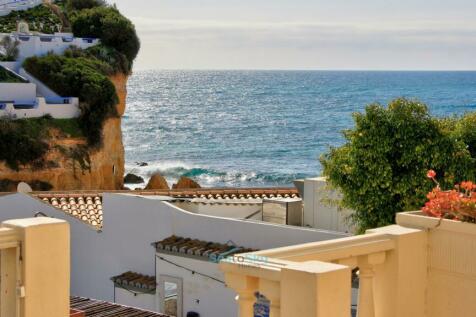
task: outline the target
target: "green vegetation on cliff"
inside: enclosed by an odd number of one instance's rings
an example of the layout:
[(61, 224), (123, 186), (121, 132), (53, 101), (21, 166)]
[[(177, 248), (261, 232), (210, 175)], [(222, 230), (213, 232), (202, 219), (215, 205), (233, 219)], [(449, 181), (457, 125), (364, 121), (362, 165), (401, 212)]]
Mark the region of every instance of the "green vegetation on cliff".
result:
[(117, 51), (113, 53), (109, 52), (107, 55), (117, 55), (117, 53), (123, 54), (128, 63), (127, 68), (129, 72), (140, 48), (140, 42), (134, 26), (130, 20), (123, 16), (115, 7), (102, 5), (88, 9), (80, 10), (74, 10), (68, 13), (74, 35), (80, 37), (88, 37), (99, 38), (103, 46)]
[(102, 126), (105, 119), (117, 115), (115, 107), (118, 101), (118, 98), (113, 84), (106, 75), (112, 71), (107, 64), (96, 59), (89, 59), (82, 57), (74, 57), (60, 56), (51, 54), (41, 57), (33, 57), (26, 60), (23, 66), (27, 71), (40, 80), (57, 93), (63, 96), (79, 96), (81, 107), (81, 115), (79, 119), (80, 125), (83, 132), (87, 137), (89, 145), (94, 146), (100, 145), (101, 139)]
[(44, 154), (49, 150), (49, 146), (47, 142), (50, 137), (49, 133), (52, 128), (56, 129), (61, 133), (68, 137), (82, 137), (83, 135), (77, 120), (61, 119), (53, 119), (50, 117), (43, 117), (33, 119), (21, 120), (0, 119), (0, 138), (3, 142), (0, 142), (0, 160), (5, 161), (10, 168), (18, 170), (20, 165), (30, 164), (34, 167), (40, 168), (44, 166), (46, 162), (43, 159)]
[(14, 74), (3, 67), (0, 66), (0, 83), (23, 83), (24, 81), (23, 79), (19, 77), (14, 75)]
[[(45, 154), (50, 150), (48, 142), (51, 138), (51, 129), (55, 128), (68, 137), (85, 137), (88, 142), (87, 147), (62, 149), (65, 155), (80, 163), (82, 169), (88, 168), (88, 149), (101, 147), (102, 143), (102, 130), (105, 119), (117, 116), (116, 106), (119, 100), (113, 83), (108, 77), (118, 73), (129, 74), (140, 47), (140, 43), (133, 24), (118, 11), (116, 7), (108, 5), (103, 0), (66, 0), (56, 1), (56, 5), (40, 6), (30, 10), (15, 13), (0, 20), (0, 31), (9, 32), (16, 30), (16, 21), (21, 18), (28, 22), (31, 30), (49, 33), (57, 31), (59, 25), (70, 27), (76, 37), (100, 38), (101, 44), (85, 50), (72, 47), (62, 55), (49, 54), (45, 56), (28, 58), (24, 63), (23, 67), (59, 95), (79, 97), (81, 113), (79, 119), (59, 120), (47, 118), (12, 120), (0, 119), (0, 138), (7, 141), (0, 143), (0, 161), (5, 161), (9, 167), (18, 170), (22, 164), (37, 167), (48, 165), (44, 160)], [(0, 81), (3, 76), (0, 71)]]
[(41, 5), (34, 8), (28, 10), (22, 11), (13, 11), (8, 15), (0, 18), (0, 33), (8, 33), (16, 31), (17, 25), (17, 21), (24, 20), (29, 23), (30, 31), (37, 31), (43, 33), (51, 34), (59, 31), (58, 27), (61, 27), (61, 22), (57, 15), (54, 14), (50, 8), (45, 5)]

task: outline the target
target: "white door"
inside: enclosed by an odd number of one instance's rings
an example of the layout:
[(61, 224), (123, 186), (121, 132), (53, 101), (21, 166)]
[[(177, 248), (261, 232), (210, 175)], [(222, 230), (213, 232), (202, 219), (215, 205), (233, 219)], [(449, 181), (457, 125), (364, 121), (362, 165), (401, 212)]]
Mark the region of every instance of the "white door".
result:
[(165, 275), (160, 275), (158, 283), (159, 308), (159, 312), (170, 316), (179, 317), (183, 317), (183, 282), (181, 278), (174, 277)]

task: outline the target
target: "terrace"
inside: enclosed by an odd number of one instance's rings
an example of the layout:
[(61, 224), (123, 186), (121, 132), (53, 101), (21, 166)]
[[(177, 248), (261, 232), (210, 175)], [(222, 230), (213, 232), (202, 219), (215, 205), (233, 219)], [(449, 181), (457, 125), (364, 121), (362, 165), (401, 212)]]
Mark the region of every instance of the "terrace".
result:
[[(351, 309), (351, 275), (353, 270), (358, 270), (360, 283), (357, 310), (358, 317), (391, 316), (429, 316), (434, 317), (473, 316), (476, 306), (472, 297), (476, 290), (476, 272), (474, 261), (476, 254), (476, 226), (473, 224), (427, 217), (416, 211), (415, 213), (398, 213), (396, 225), (370, 230), (365, 235), (249, 253), (244, 258), (244, 262), (222, 261), (220, 267), (225, 273), (226, 282), (239, 296), (239, 317), (252, 317), (257, 294), (269, 303), (268, 308), (272, 317), (317, 317), (322, 316), (349, 317)], [(267, 261), (253, 262), (253, 257), (267, 258)]]

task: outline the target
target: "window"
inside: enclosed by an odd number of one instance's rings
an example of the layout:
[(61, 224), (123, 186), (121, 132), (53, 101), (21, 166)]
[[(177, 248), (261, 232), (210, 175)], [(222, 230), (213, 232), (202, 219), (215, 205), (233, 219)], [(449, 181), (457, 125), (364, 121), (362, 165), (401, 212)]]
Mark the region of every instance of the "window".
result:
[(178, 317), (182, 317), (183, 303), (183, 282), (181, 278), (173, 277), (165, 275), (160, 275), (159, 278), (158, 285), (159, 307), (159, 311), (164, 314), (171, 316)]

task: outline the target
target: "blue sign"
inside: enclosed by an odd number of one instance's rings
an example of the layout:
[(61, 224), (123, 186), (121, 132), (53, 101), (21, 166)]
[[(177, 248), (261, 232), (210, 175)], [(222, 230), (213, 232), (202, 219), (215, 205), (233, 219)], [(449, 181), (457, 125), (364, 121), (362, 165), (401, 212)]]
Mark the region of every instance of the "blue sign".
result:
[(254, 317), (269, 317), (270, 315), (270, 302), (262, 295), (258, 293), (255, 294), (256, 298), (257, 296), (257, 300), (254, 306)]

